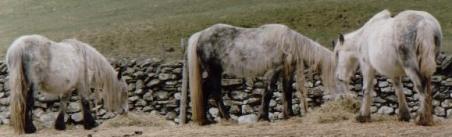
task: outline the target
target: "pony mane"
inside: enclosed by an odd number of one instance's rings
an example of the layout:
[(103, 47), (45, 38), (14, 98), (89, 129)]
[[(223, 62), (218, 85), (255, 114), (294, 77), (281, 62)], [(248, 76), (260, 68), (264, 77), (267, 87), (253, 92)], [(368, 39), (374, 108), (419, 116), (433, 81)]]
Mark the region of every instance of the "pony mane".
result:
[(118, 88), (119, 81), (116, 76), (117, 74), (113, 67), (112, 67), (107, 59), (95, 49), (86, 43), (79, 41), (75, 39), (66, 39), (61, 42), (70, 44), (79, 50), (80, 54), (84, 57), (85, 65), (87, 69), (85, 69), (87, 75), (90, 74), (90, 76), (85, 76), (85, 80), (90, 82), (88, 83), (92, 84), (86, 86), (93, 86), (97, 89), (101, 89), (101, 92), (103, 99), (105, 107), (110, 111), (119, 109), (121, 105), (121, 95), (120, 93), (122, 89)]
[(312, 40), (293, 30), (288, 30), (288, 37), (284, 38), (285, 44), (279, 45), (281, 50), (286, 53), (290, 56), (296, 61), (298, 65), (307, 65), (311, 70), (317, 71), (321, 73), (322, 80), (324, 85), (330, 93), (334, 88), (334, 75), (335, 63), (332, 51), (322, 46), (318, 43)]

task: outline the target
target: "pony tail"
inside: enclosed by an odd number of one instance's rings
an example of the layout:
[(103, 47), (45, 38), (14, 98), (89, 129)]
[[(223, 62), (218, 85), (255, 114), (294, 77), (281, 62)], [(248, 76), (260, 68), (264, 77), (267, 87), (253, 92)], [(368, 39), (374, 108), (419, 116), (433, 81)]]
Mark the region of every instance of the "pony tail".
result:
[(202, 79), (201, 74), (200, 65), (197, 53), (197, 44), (199, 37), (200, 33), (194, 33), (190, 38), (188, 44), (187, 51), (186, 49), (187, 55), (187, 64), (189, 75), (189, 87), (191, 95), (192, 109), (192, 120), (200, 125), (204, 123), (205, 113), (204, 95), (202, 89), (201, 81)]
[(11, 121), (11, 125), (16, 133), (20, 134), (24, 133), (25, 123), (26, 105), (27, 89), (28, 85), (24, 74), (23, 59), (23, 54), (22, 47), (19, 45), (13, 44), (10, 48), (7, 53), (6, 61), (8, 66), (10, 81), (9, 79), (10, 89), (10, 94), (11, 92), (10, 101)]
[(436, 69), (436, 58), (439, 53), (439, 52), (441, 45), (442, 33), (440, 28), (435, 27), (435, 26), (439, 26), (439, 24), (435, 24), (434, 22), (424, 21), (420, 23), (419, 22), (416, 38), (416, 45), (418, 45), (421, 47), (417, 47), (420, 49), (418, 61), (419, 61), (419, 67), (421, 74), (426, 75), (433, 75), (433, 74)]

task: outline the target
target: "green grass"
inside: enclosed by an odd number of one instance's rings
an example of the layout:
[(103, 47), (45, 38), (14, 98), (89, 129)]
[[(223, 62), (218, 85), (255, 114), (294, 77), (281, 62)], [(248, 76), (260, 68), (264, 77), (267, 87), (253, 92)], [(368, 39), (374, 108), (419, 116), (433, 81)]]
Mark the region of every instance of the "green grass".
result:
[[(166, 59), (181, 59), (180, 39), (216, 23), (225, 23), (245, 27), (255, 27), (269, 23), (283, 23), (328, 47), (339, 32), (348, 32), (358, 28), (373, 15), (384, 9), (388, 9), (394, 13), (407, 9), (424, 10), (429, 12), (439, 20), (442, 26), (444, 35), (443, 51), (452, 53), (452, 48), (448, 48), (452, 40), (452, 9), (448, 7), (452, 4), (451, 0), (402, 0), (398, 1), (386, 0), (254, 0), (120, 0), (80, 0), (74, 1), (64, 0), (2, 0), (0, 4), (0, 56), (4, 55), (9, 44), (20, 35), (29, 34), (41, 34), (56, 40), (75, 37), (96, 47), (102, 53), (110, 57), (158, 57)], [(169, 48), (174, 48), (174, 52), (165, 52)]]

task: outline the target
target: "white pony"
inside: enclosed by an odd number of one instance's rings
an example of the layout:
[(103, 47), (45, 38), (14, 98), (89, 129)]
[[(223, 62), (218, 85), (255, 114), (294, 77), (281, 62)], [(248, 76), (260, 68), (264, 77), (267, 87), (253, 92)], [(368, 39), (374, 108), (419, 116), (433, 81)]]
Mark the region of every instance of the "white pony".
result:
[(115, 70), (105, 58), (93, 48), (87, 44), (73, 39), (68, 39), (58, 43), (52, 41), (40, 35), (28, 35), (17, 38), (12, 44), (7, 51), (6, 60), (9, 72), (11, 92), (10, 102), (11, 112), (11, 124), (17, 133), (35, 133), (36, 129), (32, 122), (32, 112), (34, 104), (33, 92), (37, 90), (50, 94), (59, 95), (61, 100), (60, 112), (55, 122), (55, 128), (61, 131), (65, 129), (64, 117), (66, 108), (72, 91), (77, 91), (81, 98), (81, 104), (83, 112), (84, 122), (84, 128), (89, 129), (93, 128), (97, 125), (90, 112), (88, 97), (91, 92), (90, 86), (95, 85), (95, 89), (102, 89), (102, 96), (107, 109), (121, 112), (127, 112), (127, 89), (125, 81), (121, 79), (120, 73), (116, 76)]
[[(269, 24), (254, 28), (244, 28), (223, 24), (216, 24), (192, 35), (189, 40), (189, 44), (187, 50), (187, 63), (192, 105), (192, 116), (194, 121), (200, 124), (205, 124), (210, 122), (206, 118), (208, 96), (214, 98), (223, 118), (228, 119), (229, 115), (222, 101), (221, 82), (223, 72), (232, 75), (240, 77), (255, 77), (259, 75), (265, 74), (268, 87), (263, 93), (259, 113), (259, 120), (268, 120), (269, 102), (274, 91), (276, 91), (276, 83), (280, 77), (282, 77), (283, 93), (283, 114), (286, 118), (293, 114), (292, 105), (292, 85), (294, 81), (297, 83), (297, 89), (300, 93), (301, 102), (303, 110), (307, 111), (307, 102), (305, 98), (304, 79), (304, 69), (305, 65), (310, 66), (313, 70), (321, 72), (323, 83), (326, 88), (330, 93), (335, 94), (334, 71), (335, 64), (333, 55), (331, 51), (314, 41), (291, 29), (284, 25), (278, 24)], [(207, 71), (207, 79), (202, 79), (202, 71)]]
[(361, 28), (345, 35), (340, 35), (339, 40), (335, 45), (334, 51), (337, 61), (336, 76), (338, 80), (346, 86), (355, 68), (359, 64), (363, 77), (363, 85), (364, 95), (360, 111), (357, 120), (361, 122), (366, 122), (370, 121), (370, 116), (371, 94), (373, 91), (373, 85), (375, 73), (379, 73), (391, 79), (398, 97), (399, 105), (399, 120), (404, 121), (409, 121), (410, 115), (402, 88), (401, 79), (405, 74), (413, 81), (415, 90), (420, 93), (420, 100), (419, 119), (417, 124), (422, 125), (432, 125), (432, 101), (431, 78), (436, 68), (435, 57), (439, 52), (441, 43), (442, 35), (440, 24), (433, 16), (426, 12), (420, 11), (403, 11), (393, 18), (388, 10), (384, 10), (375, 15)]

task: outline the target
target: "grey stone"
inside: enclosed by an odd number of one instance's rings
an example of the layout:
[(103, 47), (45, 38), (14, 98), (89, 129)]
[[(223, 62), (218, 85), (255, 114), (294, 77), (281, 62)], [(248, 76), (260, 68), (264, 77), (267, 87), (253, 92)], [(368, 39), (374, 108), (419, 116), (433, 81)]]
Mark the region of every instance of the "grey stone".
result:
[(138, 99), (135, 104), (135, 106), (142, 107), (147, 105), (147, 102), (146, 101), (142, 99)]
[(245, 114), (253, 113), (254, 112), (253, 108), (249, 105), (242, 105), (242, 113)]
[(83, 113), (81, 112), (77, 112), (79, 113), (75, 113), (71, 115), (71, 118), (74, 122), (79, 123), (83, 121)]
[(241, 124), (249, 124), (256, 123), (257, 121), (257, 116), (254, 114), (250, 114), (248, 115), (240, 116), (238, 119), (238, 123)]
[(165, 100), (169, 98), (169, 93), (165, 91), (158, 91), (156, 92), (155, 93), (156, 98), (157, 96), (157, 100)]
[[(56, 119), (57, 113), (46, 113), (39, 117), (39, 121), (41, 121), (45, 127), (53, 127), (55, 119)], [(67, 119), (66, 116), (64, 120), (66, 123)]]
[(68, 106), (68, 110), (66, 110), (70, 113), (80, 112), (81, 110), (80, 103), (72, 102), (70, 102)]
[(390, 107), (386, 106), (382, 106), (382, 108), (381, 106), (377, 113), (384, 114), (390, 114), (394, 113), (394, 109)]
[(219, 113), (219, 109), (217, 108), (211, 108), (210, 107), (209, 112), (212, 116), (217, 117)]
[(438, 116), (443, 117), (446, 115), (446, 112), (444, 108), (440, 107), (435, 107), (434, 110), (434, 114)]
[(446, 108), (452, 107), (452, 99), (448, 99), (444, 100), (441, 104), (441, 107)]
[(390, 95), (386, 97), (386, 99), (392, 102), (398, 102), (398, 97), (397, 99), (396, 95)]
[(447, 118), (452, 118), (452, 109), (448, 109), (447, 112)]
[(166, 113), (165, 118), (168, 120), (172, 120), (176, 118), (177, 116), (176, 112), (171, 111), (171, 112)]
[(134, 102), (138, 100), (140, 98), (137, 96), (131, 96), (133, 97), (129, 97), (128, 100), (132, 102)]
[(235, 86), (242, 85), (243, 83), (243, 79), (222, 79), (222, 86)]
[(378, 85), (380, 88), (384, 88), (389, 86), (389, 83), (386, 81), (381, 81), (383, 82), (379, 82)]
[(135, 87), (136, 90), (143, 89), (144, 88), (144, 84), (143, 80), (137, 80), (136, 85), (136, 89)]
[(138, 89), (133, 92), (137, 95), (142, 95), (144, 93), (143, 90), (144, 89)]
[(413, 91), (407, 88), (404, 88), (402, 89), (405, 95), (409, 96), (413, 95)]
[[(182, 93), (178, 92), (174, 94), (174, 97), (176, 100), (180, 100), (182, 97), (181, 98), (181, 94)], [(187, 94), (188, 94), (188, 93), (187, 92)]]
[(148, 87), (152, 87), (157, 85), (160, 84), (161, 81), (158, 79), (153, 79), (147, 83), (146, 86)]
[(143, 95), (143, 99), (147, 101), (153, 101), (153, 99), (152, 92), (147, 92)]
[(386, 88), (381, 88), (381, 92), (387, 93), (392, 92), (392, 88), (390, 87), (384, 87)]
[(241, 91), (232, 91), (231, 94), (232, 98), (236, 100), (243, 100), (247, 98), (248, 96), (249, 95), (245, 92)]
[(9, 104), (9, 98), (1, 98), (0, 101), (0, 105), (8, 106)]
[(158, 74), (160, 75), (158, 76), (160, 80), (164, 80), (163, 81), (175, 79), (177, 78), (177, 76), (173, 74), (161, 73), (162, 74)]

